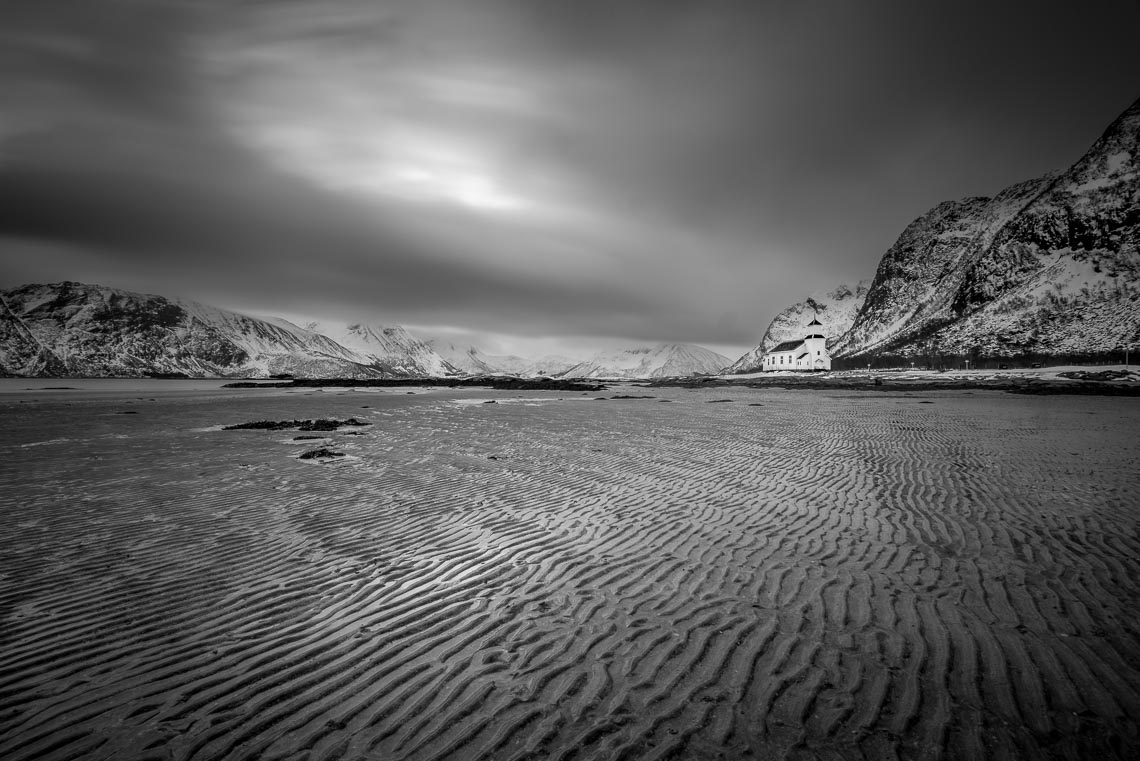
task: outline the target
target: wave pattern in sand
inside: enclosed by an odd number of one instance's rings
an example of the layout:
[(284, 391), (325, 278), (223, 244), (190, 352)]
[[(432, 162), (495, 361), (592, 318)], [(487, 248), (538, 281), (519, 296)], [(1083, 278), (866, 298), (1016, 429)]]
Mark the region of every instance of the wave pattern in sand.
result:
[(0, 587), (0, 757), (7, 759), (351, 759), (1128, 758), (1140, 751), (1140, 635), (1135, 620), (1140, 584), (1134, 408), (1117, 400), (941, 395), (929, 398), (752, 391), (725, 405), (699, 392), (675, 391), (670, 398), (461, 406), (440, 395), (360, 410), (359, 396), (246, 401), (271, 417), (364, 414), (375, 424), (363, 436), (330, 435), (331, 444), (352, 458), (316, 467), (296, 461), (297, 447), (282, 433), (200, 431), (210, 407), (171, 408), (165, 421), (103, 417), (60, 456), (20, 445), (64, 436), (34, 417), (20, 418), (3, 454), (6, 495)]

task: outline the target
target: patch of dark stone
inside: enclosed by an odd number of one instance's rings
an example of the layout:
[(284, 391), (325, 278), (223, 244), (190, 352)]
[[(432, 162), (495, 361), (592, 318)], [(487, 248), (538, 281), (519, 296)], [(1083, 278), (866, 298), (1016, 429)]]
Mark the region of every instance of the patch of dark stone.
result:
[(120, 411), (116, 414), (138, 414), (138, 412), (133, 410), (128, 410), (124, 411)]
[(519, 390), (524, 391), (547, 390), (576, 391), (600, 391), (606, 389), (606, 385), (579, 379), (523, 378), (478, 376), (469, 378), (381, 378), (359, 379), (344, 378), (322, 379), (296, 379), (291, 381), (273, 382), (242, 381), (225, 384), (223, 388), (256, 388), (383, 387), (486, 387), (498, 390)]
[(761, 403), (751, 403), (747, 406), (752, 406), (756, 407), (765, 406)]
[(647, 399), (653, 399), (657, 397), (646, 395), (616, 395), (609, 398), (611, 399), (622, 400)]
[(310, 450), (299, 455), (299, 459), (305, 460), (316, 459), (327, 459), (331, 458), (344, 457), (344, 453), (337, 452), (324, 448), (319, 448), (321, 449)]
[(497, 404), (497, 401), (495, 400), (486, 400), (488, 401), (484, 401), (483, 404)]
[(1070, 371), (1058, 373), (1058, 376), (1061, 377), (1075, 380), (1104, 382), (1118, 380), (1127, 380), (1131, 378), (1131, 373), (1119, 370), (1105, 370), (1096, 372), (1090, 371)]
[(342, 427), (352, 427), (367, 426), (372, 424), (353, 418), (345, 420), (329, 419), (303, 420), (273, 421), (265, 420), (239, 424), (223, 427), (223, 430), (268, 430), (273, 431), (295, 429), (302, 431), (335, 431)]
[(707, 402), (711, 404), (720, 403), (730, 403), (735, 400), (729, 399), (718, 399), (716, 400), (711, 400)]
[(318, 440), (326, 438), (326, 437), (318, 435), (301, 435), (293, 438), (294, 441), (305, 440)]

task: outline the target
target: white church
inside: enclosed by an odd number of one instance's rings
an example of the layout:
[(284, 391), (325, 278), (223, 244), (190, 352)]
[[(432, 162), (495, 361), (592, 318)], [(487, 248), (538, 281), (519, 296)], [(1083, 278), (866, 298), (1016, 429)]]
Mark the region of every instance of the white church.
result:
[(831, 369), (831, 359), (826, 347), (826, 338), (823, 334), (823, 326), (815, 317), (807, 326), (806, 335), (803, 339), (783, 342), (774, 347), (763, 355), (761, 369), (765, 371), (790, 370), (811, 371), (816, 370), (825, 371)]

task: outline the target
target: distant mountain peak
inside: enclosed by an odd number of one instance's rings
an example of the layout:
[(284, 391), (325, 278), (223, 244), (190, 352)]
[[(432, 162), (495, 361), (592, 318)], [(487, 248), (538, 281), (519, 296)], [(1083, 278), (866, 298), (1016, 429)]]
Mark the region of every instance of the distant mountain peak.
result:
[(637, 378), (641, 379), (718, 373), (729, 361), (727, 357), (694, 344), (670, 344), (662, 343), (649, 347), (644, 346), (598, 352), (590, 359), (573, 366), (563, 373), (563, 377), (606, 378)]

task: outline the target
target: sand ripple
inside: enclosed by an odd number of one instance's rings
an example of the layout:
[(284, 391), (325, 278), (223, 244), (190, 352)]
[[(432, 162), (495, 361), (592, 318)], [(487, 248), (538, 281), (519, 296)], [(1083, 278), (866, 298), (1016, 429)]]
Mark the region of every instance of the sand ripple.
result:
[(349, 460), (327, 468), (307, 468), (279, 435), (215, 430), (205, 403), (167, 410), (167, 425), (127, 417), (104, 421), (65, 447), (21, 447), (21, 424), (31, 442), (44, 439), (44, 418), (19, 419), (2, 452), (6, 519), (0, 530), (0, 759), (347, 759), (1134, 758), (1140, 753), (1140, 630), (1135, 621), (1140, 585), (1135, 429), (1140, 409), (1132, 400), (1031, 398), (953, 393), (909, 397), (742, 390), (730, 404), (716, 397), (683, 390), (656, 392), (672, 400), (457, 405), (442, 395), (359, 410), (359, 397), (274, 400), (266, 416), (358, 415), (375, 423), (364, 436), (330, 435)]

